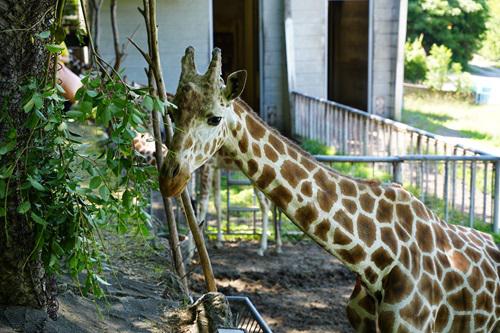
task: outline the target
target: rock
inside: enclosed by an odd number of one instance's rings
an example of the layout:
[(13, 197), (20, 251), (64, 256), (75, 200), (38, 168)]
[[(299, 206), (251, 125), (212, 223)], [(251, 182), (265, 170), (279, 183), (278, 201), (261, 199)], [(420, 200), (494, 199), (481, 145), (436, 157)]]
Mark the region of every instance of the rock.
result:
[(232, 327), (232, 317), (228, 302), (223, 294), (212, 292), (204, 295), (193, 304), (184, 309), (179, 309), (168, 311), (164, 316), (166, 324), (173, 332), (182, 333), (217, 333), (217, 328)]

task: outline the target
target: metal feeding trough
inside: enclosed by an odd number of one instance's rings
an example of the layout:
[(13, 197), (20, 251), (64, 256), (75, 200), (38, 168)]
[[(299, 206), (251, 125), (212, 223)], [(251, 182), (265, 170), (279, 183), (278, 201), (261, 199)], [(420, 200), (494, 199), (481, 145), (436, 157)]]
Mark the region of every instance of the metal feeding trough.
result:
[(234, 328), (222, 328), (218, 329), (218, 333), (273, 333), (248, 297), (240, 296), (226, 296), (227, 300), (228, 300), (236, 327)]

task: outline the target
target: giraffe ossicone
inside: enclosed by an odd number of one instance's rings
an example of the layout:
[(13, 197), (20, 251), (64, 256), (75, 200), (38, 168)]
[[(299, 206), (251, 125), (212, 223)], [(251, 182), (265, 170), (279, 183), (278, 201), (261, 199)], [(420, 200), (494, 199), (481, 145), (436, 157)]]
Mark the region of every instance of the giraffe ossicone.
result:
[(466, 227), (450, 225), (442, 221), (420, 201), (402, 187), (355, 179), (340, 174), (320, 163), (267, 125), (243, 103), (233, 101), (241, 92), (245, 76), (240, 73), (229, 75), (227, 86), (220, 78), (221, 58), (220, 51), (215, 50), (207, 73), (202, 76), (196, 73), (192, 48), (188, 48), (182, 62), (182, 73), (174, 102), (179, 108), (172, 113), (176, 129), (172, 146), (160, 171), (161, 190), (166, 195), (172, 196), (182, 191), (191, 173), (222, 148), (226, 156), (238, 166), (270, 200), (274, 202), (292, 221), (325, 250), (338, 258), (359, 277), (347, 309), (348, 318), (357, 332), (493, 332), (500, 322), (500, 253), (491, 236)]

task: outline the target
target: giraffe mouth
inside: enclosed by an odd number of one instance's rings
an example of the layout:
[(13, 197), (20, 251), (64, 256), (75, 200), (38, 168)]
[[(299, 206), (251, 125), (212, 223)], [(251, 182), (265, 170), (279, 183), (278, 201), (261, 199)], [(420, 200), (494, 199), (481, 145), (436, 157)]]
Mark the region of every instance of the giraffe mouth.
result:
[(167, 197), (174, 197), (180, 195), (185, 188), (187, 184), (190, 179), (190, 174), (182, 170), (179, 174), (174, 177), (167, 177), (160, 174), (160, 189), (162, 194)]

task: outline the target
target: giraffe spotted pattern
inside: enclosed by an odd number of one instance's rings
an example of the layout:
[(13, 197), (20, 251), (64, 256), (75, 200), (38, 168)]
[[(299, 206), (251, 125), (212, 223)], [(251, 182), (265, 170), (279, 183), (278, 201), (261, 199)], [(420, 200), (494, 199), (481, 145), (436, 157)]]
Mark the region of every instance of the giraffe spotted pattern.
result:
[[(175, 134), (174, 141), (183, 142), (190, 137), (195, 144), (190, 148), (177, 148), (174, 159), (165, 162), (162, 190), (169, 195), (175, 195), (184, 176), (173, 176), (171, 171), (180, 167), (191, 171), (197, 168), (200, 162), (191, 156), (201, 155), (201, 160), (209, 160), (212, 149), (205, 151), (199, 146), (210, 141), (225, 153), (254, 183), (273, 202), (301, 229), (328, 252), (337, 257), (359, 277), (346, 313), (357, 332), (493, 332), (500, 321), (500, 252), (489, 235), (465, 227), (450, 225), (442, 221), (416, 198), (399, 185), (382, 185), (376, 182), (357, 180), (340, 174), (319, 163), (306, 153), (265, 124), (243, 101), (233, 99), (242, 91), (236, 92), (234, 81), (244, 79), (241, 73), (229, 75), (227, 87), (213, 75), (214, 67), (220, 76), (220, 51), (215, 50), (207, 75), (198, 75), (194, 69), (194, 50), (189, 47), (183, 59), (183, 71), (175, 99), (183, 103), (178, 109), (176, 125), (183, 129)], [(204, 122), (213, 112), (221, 116), (221, 122), (214, 128), (207, 127)], [(187, 90), (198, 92), (187, 97), (185, 86), (193, 86)]]

